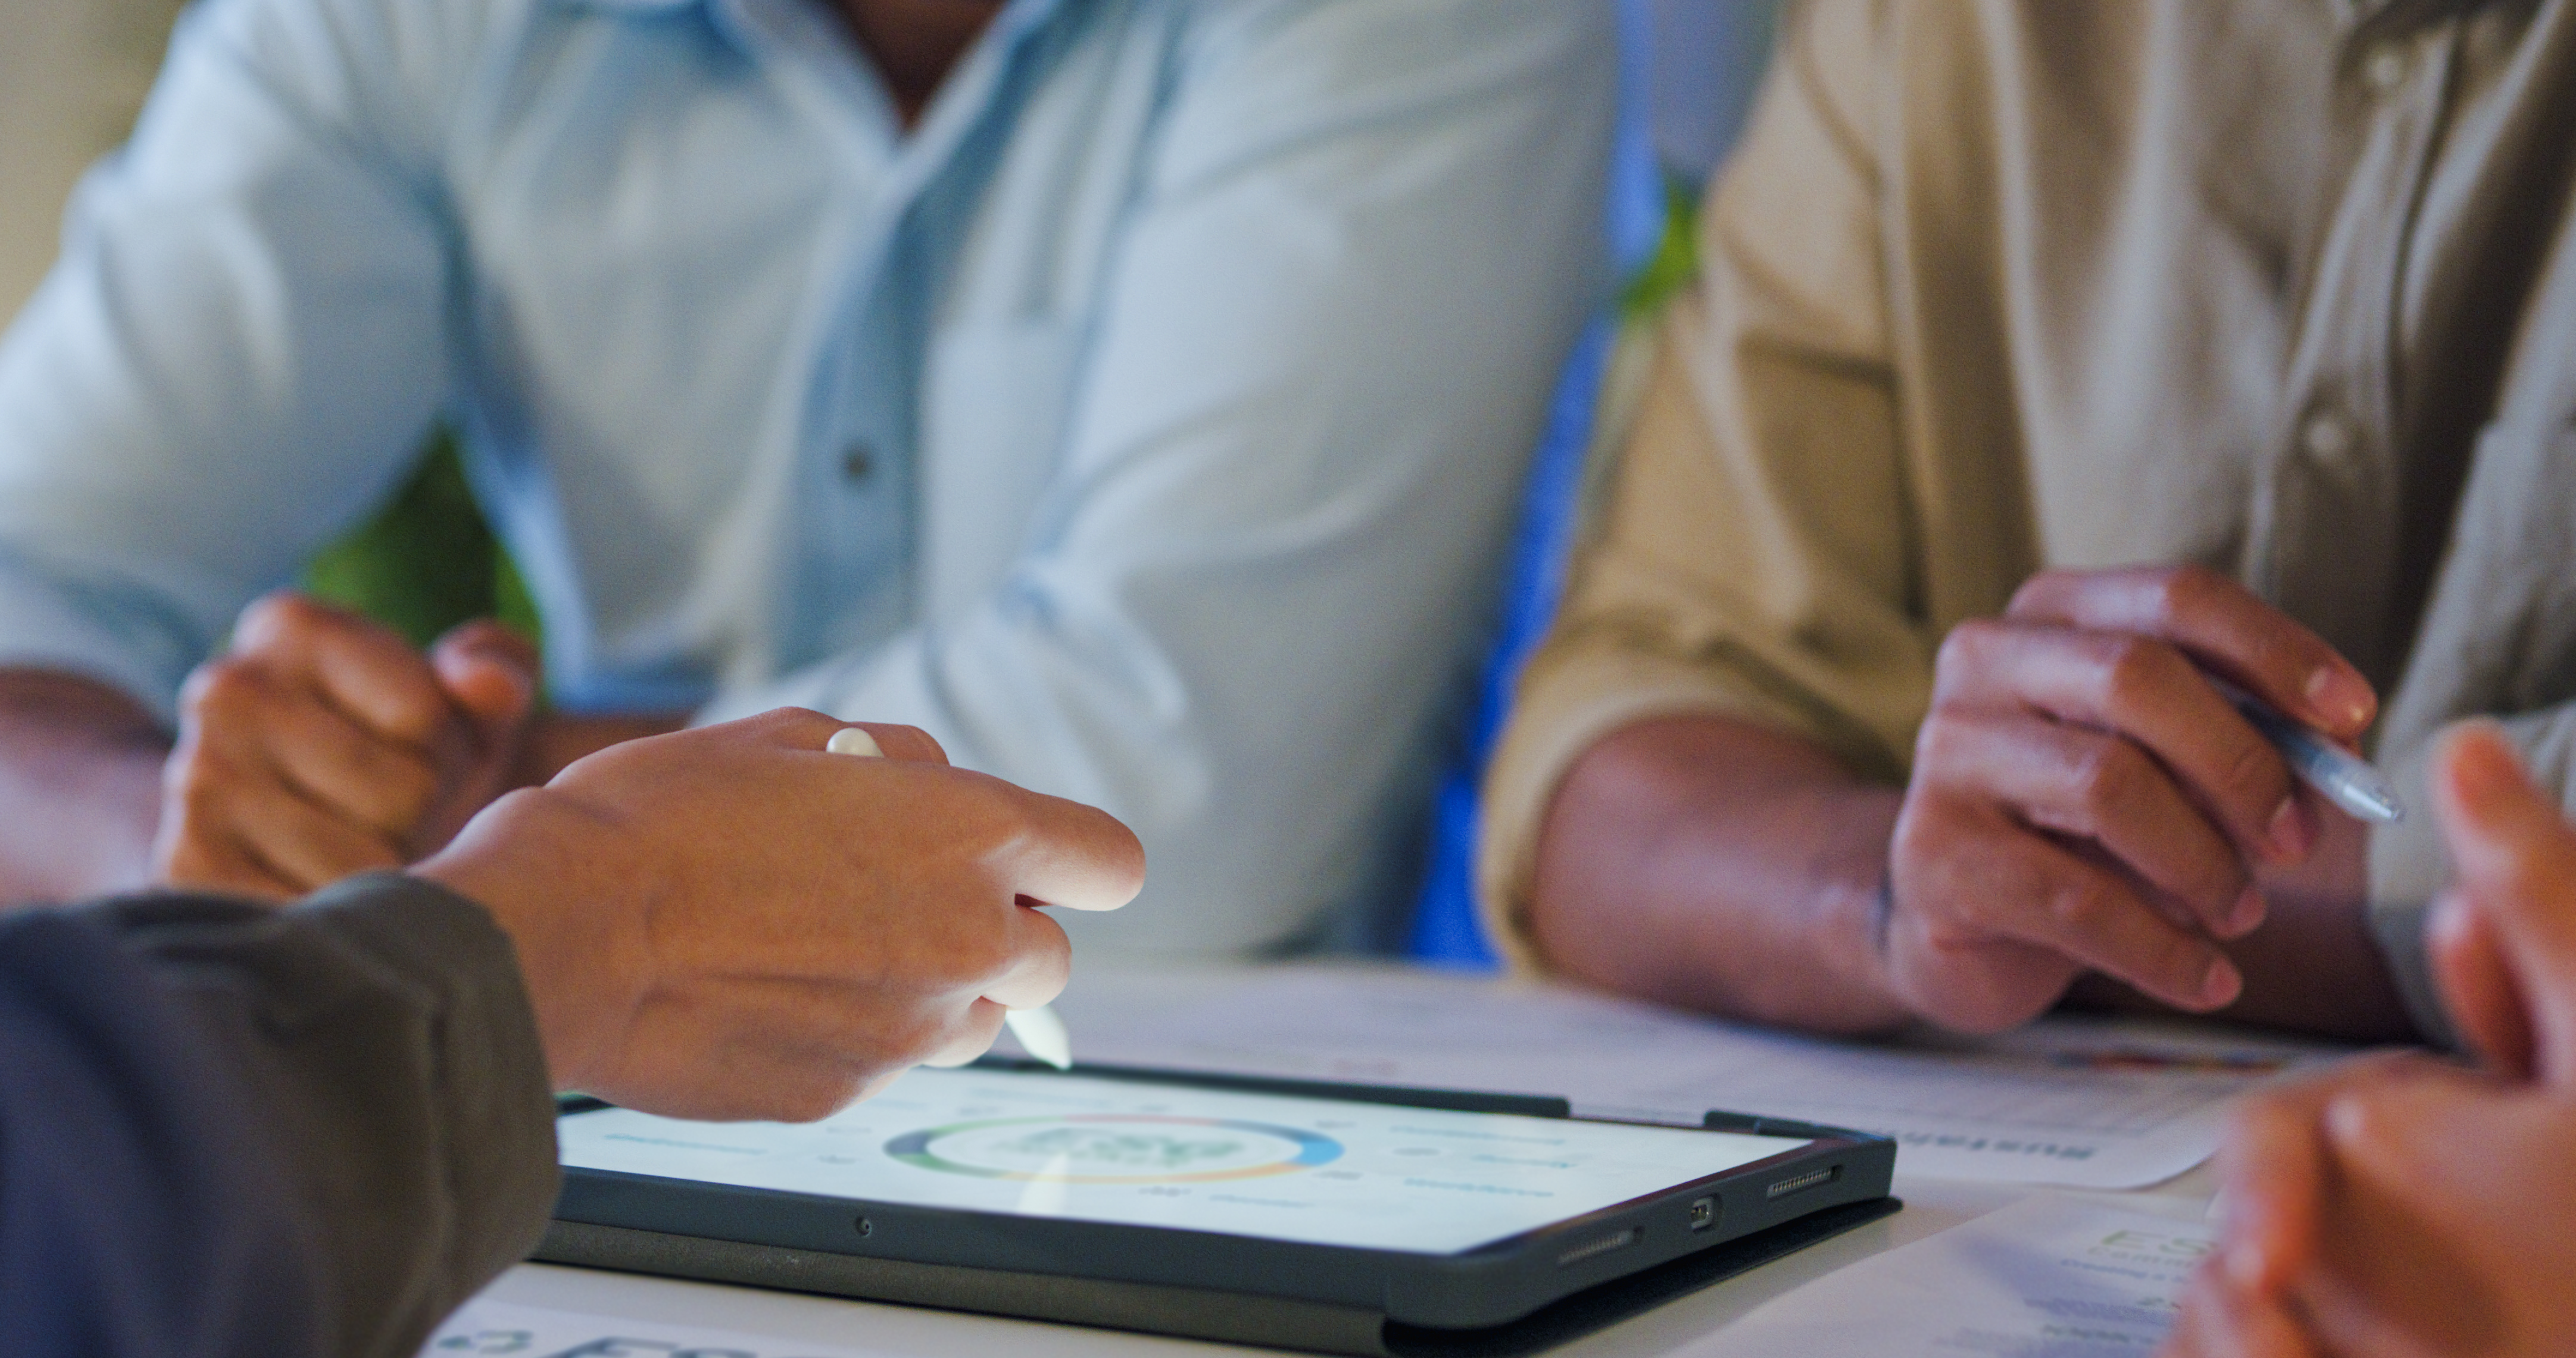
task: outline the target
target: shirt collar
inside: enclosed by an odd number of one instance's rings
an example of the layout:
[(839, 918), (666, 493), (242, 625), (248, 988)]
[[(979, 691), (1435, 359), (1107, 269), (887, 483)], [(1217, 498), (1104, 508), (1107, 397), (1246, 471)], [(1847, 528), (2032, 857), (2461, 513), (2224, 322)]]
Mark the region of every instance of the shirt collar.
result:
[(2500, 0), (2330, 0), (2338, 40), (2345, 42), (2376, 40), (2419, 29), (2436, 22), (2494, 5)]
[[(1013, 37), (1040, 26), (1064, 6), (1067, 0), (1010, 0), (994, 21), (996, 33)], [(565, 7), (644, 15), (672, 13), (687, 9), (710, 8), (716, 0), (554, 0)]]
[[(722, 0), (550, 0), (563, 8), (592, 10), (639, 18), (676, 15), (688, 11), (700, 11), (713, 29), (739, 48), (747, 48), (739, 31), (721, 10)], [(1071, 0), (1009, 0), (979, 44), (1009, 52), (1053, 21)], [(829, 0), (804, 0), (819, 6)]]

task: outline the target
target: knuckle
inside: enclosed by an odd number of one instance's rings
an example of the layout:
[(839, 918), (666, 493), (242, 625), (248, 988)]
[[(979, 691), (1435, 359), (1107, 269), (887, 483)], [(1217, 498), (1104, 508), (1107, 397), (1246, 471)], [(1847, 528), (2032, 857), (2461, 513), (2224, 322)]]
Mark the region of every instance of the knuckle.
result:
[(231, 780), (204, 761), (193, 761), (181, 776), (171, 798), (184, 824), (199, 829), (219, 819), (232, 794)]
[(2059, 593), (2068, 579), (2069, 573), (2061, 569), (2048, 569), (2034, 574), (2015, 590), (2007, 606), (2008, 612), (2020, 613), (2038, 606), (2040, 602)]
[(747, 719), (744, 725), (752, 729), (791, 738), (812, 735), (824, 739), (848, 724), (819, 711), (800, 707), (780, 707)]
[(256, 664), (235, 656), (206, 662), (191, 674), (181, 693), (184, 711), (203, 720), (239, 719), (248, 715), (265, 699), (266, 682)]
[(2088, 880), (2075, 880), (2056, 883), (2046, 894), (2045, 905), (2049, 918), (2063, 929), (2073, 933), (2089, 933), (2100, 925), (2112, 908), (2107, 889), (2100, 883)]
[(2153, 772), (2146, 756), (2127, 740), (2112, 737), (2095, 737), (2086, 741), (2076, 756), (2074, 774), (2078, 784), (2078, 804), (2097, 826), (2113, 823), (2135, 806)]
[(237, 648), (256, 652), (292, 639), (307, 637), (331, 628), (339, 622), (339, 615), (327, 606), (303, 594), (292, 590), (273, 593), (253, 602), (241, 615), (235, 630)]
[(2238, 741), (2227, 757), (2226, 766), (2221, 772), (2222, 785), (2217, 791), (2230, 800), (2251, 805), (2261, 814), (2268, 815), (2273, 805), (2289, 791), (2287, 771), (2277, 754), (2267, 745), (2257, 740)]
[(1978, 723), (1964, 719), (1952, 710), (1937, 708), (1928, 714), (1917, 736), (1916, 763), (1918, 784), (1937, 783), (1974, 750), (1979, 738)]
[(236, 620), (234, 631), (236, 644), (256, 645), (289, 623), (293, 615), (292, 611), (300, 606), (300, 597), (288, 591), (279, 591), (257, 598), (244, 608)]
[(1932, 923), (1974, 929), (1979, 908), (1991, 895), (1983, 890), (1959, 890), (1963, 851), (1978, 859), (1988, 857), (1983, 851), (1991, 846), (1974, 817), (1950, 807), (1909, 804), (1900, 818), (1891, 842), (1892, 900), (1898, 911)]
[(266, 601), (275, 620), (288, 626), (302, 628), (317, 628), (329, 625), (336, 617), (317, 601), (303, 594), (290, 592), (272, 596)]
[(968, 774), (952, 780), (958, 794), (952, 813), (978, 861), (991, 865), (1008, 860), (1037, 833), (1024, 794), (1007, 783), (984, 775)]
[(955, 959), (961, 979), (971, 984), (986, 983), (1007, 975), (1016, 967), (1019, 959), (1007, 936), (1005, 929), (996, 922), (973, 931), (958, 950)]
[(924, 729), (908, 725), (892, 725), (879, 728), (880, 744), (890, 751), (900, 752), (899, 757), (945, 764), (949, 762), (947, 753), (939, 741)]
[(2159, 614), (2166, 621), (2173, 622), (2199, 615), (2219, 605), (2233, 585), (2225, 577), (2205, 566), (2192, 564), (2163, 570), (2157, 579), (2155, 592)]
[(2103, 640), (2100, 667), (2100, 701), (2104, 711), (2116, 714), (2133, 714), (2145, 709), (2172, 680), (2175, 668), (2183, 663), (2169, 647), (2145, 637), (2122, 635)]
[(1936, 672), (1945, 673), (1972, 668), (2003, 627), (1994, 619), (1974, 618), (1962, 622), (1953, 627), (1943, 639), (1936, 656)]

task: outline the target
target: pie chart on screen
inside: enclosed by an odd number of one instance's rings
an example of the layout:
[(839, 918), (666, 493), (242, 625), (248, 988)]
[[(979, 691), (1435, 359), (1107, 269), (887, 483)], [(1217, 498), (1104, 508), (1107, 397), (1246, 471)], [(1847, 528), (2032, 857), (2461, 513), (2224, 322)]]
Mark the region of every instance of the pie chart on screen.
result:
[(1345, 1152), (1341, 1142), (1314, 1132), (1273, 1124), (1220, 1118), (1106, 1113), (1010, 1118), (962, 1122), (905, 1133), (885, 1143), (885, 1153), (898, 1162), (933, 1172), (1003, 1180), (1139, 1186), (1220, 1182), (1296, 1173), (1332, 1162)]

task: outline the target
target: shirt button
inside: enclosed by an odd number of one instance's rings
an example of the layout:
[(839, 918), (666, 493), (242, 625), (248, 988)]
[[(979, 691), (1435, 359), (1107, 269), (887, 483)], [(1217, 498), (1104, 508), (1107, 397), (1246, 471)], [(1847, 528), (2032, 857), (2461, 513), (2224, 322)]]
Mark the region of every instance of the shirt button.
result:
[(2383, 95), (2393, 92), (2406, 77), (2408, 65), (2407, 56), (2394, 45), (2383, 45), (2372, 50), (2366, 57), (2362, 65), (2362, 73), (2365, 81), (2374, 92)]
[(875, 469), (874, 451), (864, 444), (855, 444), (844, 451), (841, 461), (841, 470), (845, 479), (853, 483), (863, 483), (871, 478)]
[(2348, 461), (2358, 441), (2357, 432), (2349, 418), (2337, 411), (2328, 410), (2311, 414), (2300, 429), (2300, 446), (2312, 460), (2331, 466), (2339, 466)]

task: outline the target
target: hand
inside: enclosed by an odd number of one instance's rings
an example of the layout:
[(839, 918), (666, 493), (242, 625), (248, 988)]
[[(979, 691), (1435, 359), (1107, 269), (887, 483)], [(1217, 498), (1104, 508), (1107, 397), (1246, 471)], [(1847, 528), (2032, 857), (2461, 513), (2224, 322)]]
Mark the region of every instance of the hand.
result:
[(2265, 920), (2257, 872), (2304, 863), (2320, 836), (2318, 813), (2275, 750), (2207, 682), (2218, 673), (2299, 720), (2349, 743), (2369, 727), (2376, 700), (2366, 681), (2321, 639), (2222, 576), (2196, 568), (2046, 573), (2022, 587), (2003, 618), (1964, 623), (1944, 641), (1911, 782), (1892, 839), (1884, 952), (1891, 988), (1912, 1011), (1957, 1030), (1999, 1031), (2045, 1011), (2080, 974), (2098, 970), (2176, 1008), (2206, 1012), (2236, 1000), (2244, 982), (2217, 942), (2243, 937)]
[(741, 722), (624, 743), (574, 763), (545, 787), (508, 794), (416, 871), (483, 902), (515, 942), (557, 1087), (579, 1089), (636, 1109), (698, 1119), (815, 1120), (873, 1092), (916, 1063), (969, 1060), (992, 1043), (1007, 1010), (1047, 1003), (1063, 988), (1071, 954), (1064, 931), (1035, 907), (1114, 910), (1141, 890), (1144, 855), (1134, 836), (1108, 814), (948, 766), (934, 741), (911, 728), (867, 726), (889, 758), (861, 760), (824, 752), (843, 721), (785, 709)]
[(239, 619), (232, 652), (197, 669), (183, 690), (181, 736), (164, 773), (164, 809), (154, 852), (155, 875), (175, 885), (287, 899), (357, 872), (402, 866), (444, 845), (471, 816), (508, 788), (538, 688), (533, 647), (495, 622), (474, 622), (452, 631), (423, 656), (388, 628), (298, 595), (284, 592), (255, 602)]
[(2220, 1160), (2229, 1220), (2221, 1250), (2194, 1283), (2169, 1354), (2317, 1358), (2327, 1355), (2538, 1355), (2568, 1352), (2576, 1336), (2576, 1164), (2576, 832), (2518, 770), (2509, 747), (2494, 733), (2470, 728), (2436, 751), (2433, 790), (2459, 874), (2431, 933), (2449, 1007), (2488, 1062), (2480, 1074), (2413, 1057), (2365, 1062), (2255, 1103), (2241, 1115)]

